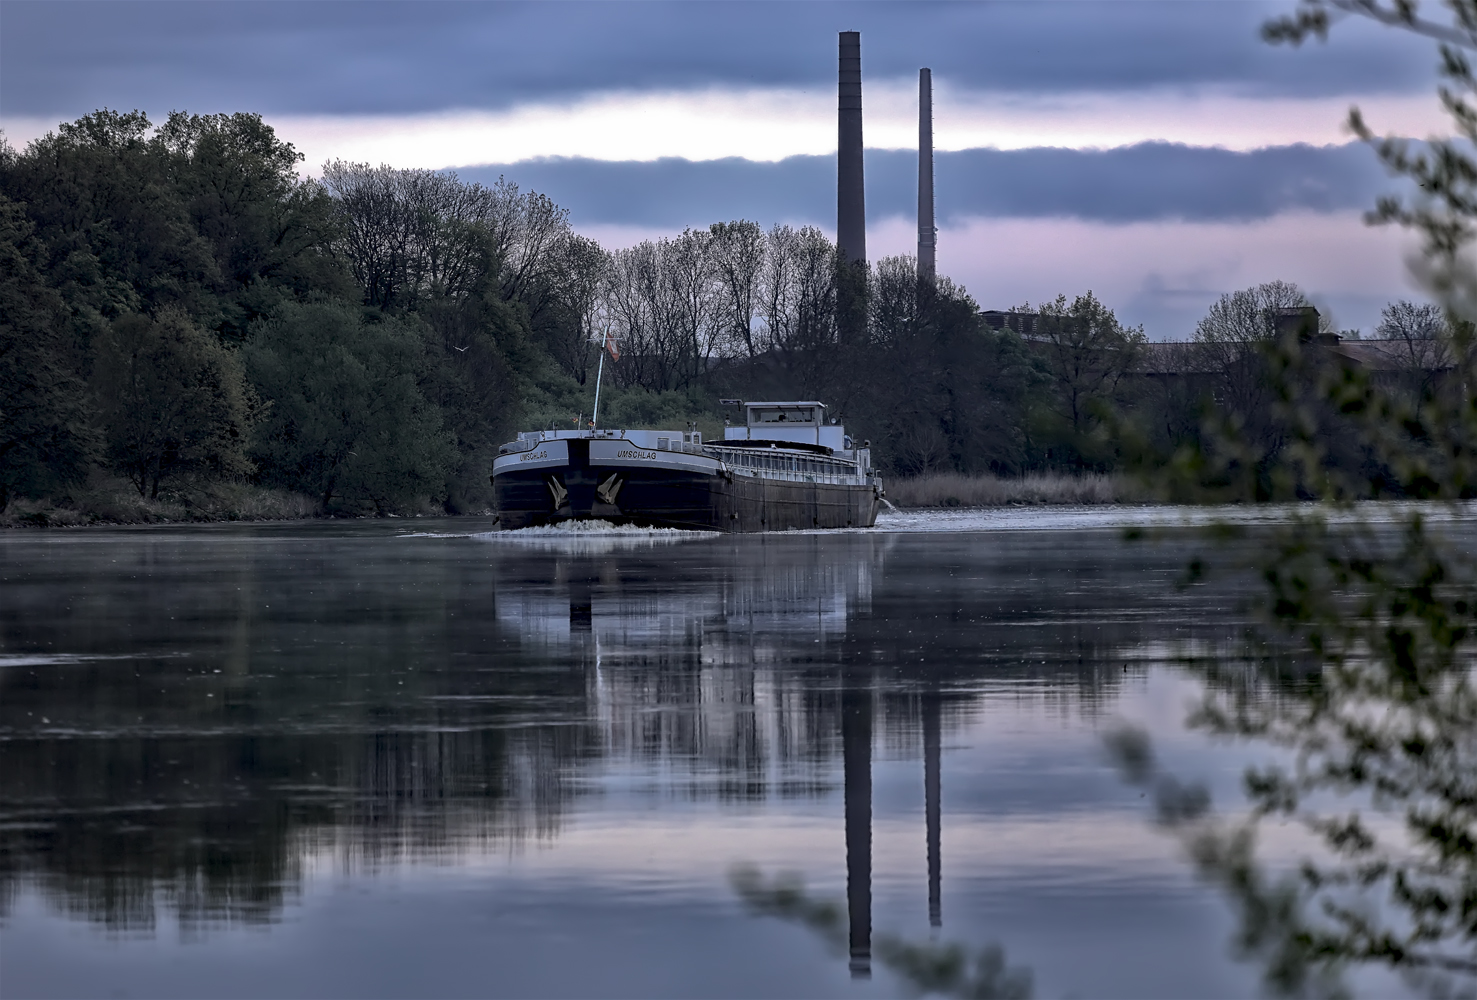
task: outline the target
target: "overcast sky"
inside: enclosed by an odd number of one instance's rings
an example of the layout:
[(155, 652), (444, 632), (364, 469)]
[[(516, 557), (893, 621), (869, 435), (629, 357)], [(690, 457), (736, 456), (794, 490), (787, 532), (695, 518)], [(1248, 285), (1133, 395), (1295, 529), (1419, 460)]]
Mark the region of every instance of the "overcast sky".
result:
[(873, 256), (913, 251), (917, 68), (931, 66), (935, 81), (940, 267), (992, 308), (1091, 289), (1154, 339), (1184, 338), (1215, 295), (1276, 277), (1298, 282), (1344, 326), (1372, 327), (1385, 300), (1411, 294), (1402, 260), (1408, 244), (1396, 233), (1366, 229), (1360, 215), (1391, 182), (1340, 126), (1355, 102), (1377, 128), (1420, 137), (1439, 130), (1431, 46), (1361, 22), (1341, 25), (1328, 44), (1270, 48), (1257, 38), (1262, 20), (1294, 6), (1288, 2), (1050, 2), (951, 4), (550, 3), (0, 3), (0, 123), (16, 146), (94, 108), (259, 112), (306, 155), (307, 174), (331, 157), (446, 170), (480, 181), (504, 175), (569, 207), (576, 227), (612, 246), (733, 217), (834, 227), (836, 32), (862, 31), (869, 244)]

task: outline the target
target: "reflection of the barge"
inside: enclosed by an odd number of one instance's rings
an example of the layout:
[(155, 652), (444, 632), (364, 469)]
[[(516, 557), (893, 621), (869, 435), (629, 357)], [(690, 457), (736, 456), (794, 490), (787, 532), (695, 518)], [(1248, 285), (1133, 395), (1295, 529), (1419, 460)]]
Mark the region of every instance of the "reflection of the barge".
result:
[[(590, 665), (592, 710), (607, 754), (631, 758), (656, 757), (668, 766), (685, 760), (697, 788), (706, 776), (719, 783), (718, 793), (753, 796), (824, 790), (816, 771), (839, 736), (843, 775), (850, 965), (853, 977), (869, 977), (871, 960), (872, 758), (877, 698), (870, 669), (855, 670), (836, 654), (850, 621), (870, 610), (873, 585), (897, 536), (860, 535), (845, 539), (790, 535), (714, 546), (718, 569), (706, 562), (686, 574), (645, 547), (557, 553), (541, 576), (515, 561), (509, 568), (516, 583), (499, 587), (496, 616), (530, 645), (574, 653)], [(912, 715), (921, 707), (930, 921), (940, 925), (940, 698), (936, 688), (918, 699), (883, 698), (887, 708)]]
[[(991, 691), (1008, 689), (1071, 710), (1095, 711), (1123, 682), (1121, 650), (1167, 634), (1164, 607), (1146, 599), (1138, 569), (1113, 550), (1070, 551), (1021, 537), (936, 540), (876, 533), (689, 538), (655, 545), (492, 544), (458, 537), (364, 544), (356, 536), (267, 545), (256, 530), (178, 545), (140, 534), (110, 544), (105, 560), (67, 546), (0, 579), (0, 646), (6, 653), (67, 652), (54, 666), (0, 669), (0, 917), (22, 883), (98, 922), (142, 926), (161, 904), (185, 917), (275, 920), (309, 867), (325, 862), (372, 867), (561, 834), (572, 804), (600, 781), (602, 768), (649, 768), (646, 786), (677, 797), (772, 798), (846, 792), (853, 897), (864, 909), (872, 747), (924, 762), (931, 917), (938, 918), (938, 759), (940, 734), (967, 720)], [(1148, 567), (1166, 573), (1184, 563), (1173, 553)]]

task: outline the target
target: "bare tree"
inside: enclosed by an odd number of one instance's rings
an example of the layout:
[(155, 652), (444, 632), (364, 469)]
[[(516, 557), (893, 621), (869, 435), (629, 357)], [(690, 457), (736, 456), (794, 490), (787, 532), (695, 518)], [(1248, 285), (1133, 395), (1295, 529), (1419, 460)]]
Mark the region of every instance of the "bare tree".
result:
[(636, 246), (616, 251), (612, 254), (610, 275), (606, 287), (604, 309), (621, 350), (621, 358), (613, 373), (618, 382), (657, 391), (668, 388), (669, 378), (666, 340), (661, 336), (660, 323), (665, 304), (660, 300), (658, 247), (652, 241), (644, 241)]
[(488, 224), (500, 271), (502, 295), (507, 300), (524, 302), (529, 308), (531, 321), (538, 323), (542, 311), (554, 305), (557, 299), (556, 281), (562, 247), (573, 236), (566, 211), (546, 196), (535, 192), (521, 193), (517, 186), (500, 178), (493, 190), (496, 213)]
[(885, 257), (875, 264), (869, 301), (870, 323), (870, 340), (874, 345), (887, 349), (907, 343), (916, 334), (920, 300), (916, 259), (908, 256)]
[(566, 321), (556, 326), (548, 342), (555, 359), (581, 386), (585, 383), (594, 354), (593, 344), (599, 340), (605, 317), (604, 307), (610, 281), (611, 257), (593, 240), (572, 234), (562, 245), (554, 263), (556, 282)]
[(1446, 328), (1446, 320), (1440, 307), (1432, 304), (1416, 304), (1404, 299), (1387, 305), (1375, 330), (1376, 337), (1389, 342), (1391, 355), (1399, 367), (1399, 378), (1403, 389), (1408, 393), (1417, 416), (1435, 390), (1442, 373), (1453, 368), (1456, 360), (1452, 340)]
[(720, 356), (724, 339), (719, 328), (720, 293), (710, 265), (710, 233), (688, 229), (675, 238), (648, 241), (613, 253), (603, 308), (621, 345), (622, 359), (616, 376), (625, 384), (635, 384), (654, 391), (683, 388), (707, 372), (713, 359)]
[[(710, 226), (709, 254), (713, 274), (721, 289), (722, 304), (719, 325), (719, 334), (735, 348), (740, 344), (751, 359), (758, 355), (754, 333), (755, 315), (759, 309), (767, 245), (765, 233), (757, 223), (742, 220)], [(729, 343), (720, 345), (720, 350), (729, 350)]]
[(798, 303), (799, 289), (797, 275), (799, 248), (799, 235), (790, 226), (774, 225), (766, 235), (764, 253), (759, 280), (761, 321), (761, 339), (757, 346), (760, 353), (791, 342), (795, 337), (798, 324)]
[(796, 270), (797, 292), (795, 299), (797, 308), (794, 343), (797, 347), (814, 350), (834, 344), (837, 248), (815, 227), (804, 227), (796, 233)]
[(422, 298), (461, 299), (469, 295), (494, 262), (489, 253), (498, 249), (487, 241), (488, 225), (494, 218), (499, 196), (498, 191), (460, 181), (455, 174), (420, 170), (405, 170), (334, 161), (324, 166), (323, 183), (339, 204), (343, 233), (339, 247), (363, 292), (365, 302), (385, 308), (414, 308)]
[(461, 299), (471, 294), (485, 276), (494, 273), (502, 299), (524, 303), (535, 326), (562, 305), (560, 279), (565, 275), (566, 246), (573, 237), (566, 211), (536, 192), (522, 193), (517, 186), (501, 178), (491, 187), (461, 181), (453, 172), (405, 170), (334, 161), (324, 166), (323, 183), (339, 203), (344, 233), (339, 246), (364, 293), (365, 302), (387, 308), (414, 308), (421, 299)]
[[(1278, 316), (1284, 311), (1308, 306), (1307, 298), (1294, 283), (1274, 281), (1221, 296), (1197, 325), (1193, 340), (1193, 364), (1210, 380), (1216, 405), (1254, 431), (1258, 428), (1269, 429), (1267, 419), (1272, 403), (1272, 389), (1266, 369), (1265, 352), (1279, 337)], [(1271, 447), (1275, 442), (1263, 440), (1264, 445)]]
[(684, 386), (705, 374), (718, 346), (713, 322), (717, 298), (711, 262), (711, 235), (706, 231), (687, 229), (679, 237), (659, 242), (665, 298), (672, 313), (666, 326), (671, 340), (671, 355), (675, 363), (678, 387)]

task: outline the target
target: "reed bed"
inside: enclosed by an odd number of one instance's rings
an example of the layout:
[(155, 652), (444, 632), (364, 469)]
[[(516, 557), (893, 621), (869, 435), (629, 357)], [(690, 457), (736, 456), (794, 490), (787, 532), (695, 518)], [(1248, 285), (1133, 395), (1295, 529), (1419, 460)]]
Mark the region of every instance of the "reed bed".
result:
[(1029, 473), (1019, 477), (977, 476), (947, 472), (928, 474), (909, 479), (888, 480), (884, 482), (887, 499), (899, 508), (989, 507), (1016, 505), (1096, 505), (1145, 502), (1148, 498), (1124, 477), (1093, 473), (1078, 475), (1051, 473)]

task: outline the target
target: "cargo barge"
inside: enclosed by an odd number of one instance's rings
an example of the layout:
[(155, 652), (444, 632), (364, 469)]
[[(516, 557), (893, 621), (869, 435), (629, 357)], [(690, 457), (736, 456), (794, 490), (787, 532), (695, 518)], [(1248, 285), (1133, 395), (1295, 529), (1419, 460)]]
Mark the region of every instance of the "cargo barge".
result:
[(873, 526), (882, 496), (882, 482), (872, 468), (869, 441), (856, 446), (839, 423), (828, 421), (824, 404), (813, 401), (744, 403), (745, 426), (726, 428), (723, 440), (704, 443), (700, 431), (624, 430), (602, 429), (525, 432), (499, 449), (492, 475), (501, 529), (512, 529), (585, 519), (637, 525), (733, 532), (748, 532)]

